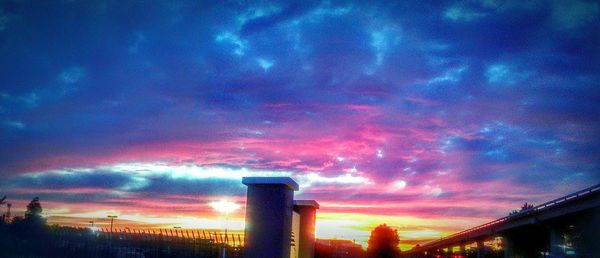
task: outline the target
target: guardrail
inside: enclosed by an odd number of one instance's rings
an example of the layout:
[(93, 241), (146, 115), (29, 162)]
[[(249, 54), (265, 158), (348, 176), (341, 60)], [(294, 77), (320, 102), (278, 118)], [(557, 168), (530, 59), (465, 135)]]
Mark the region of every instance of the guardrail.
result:
[(546, 209), (548, 209), (564, 202), (570, 200), (577, 198), (581, 198), (590, 194), (600, 191), (600, 184), (596, 185), (576, 192), (553, 200), (536, 206), (529, 209), (523, 210), (511, 215), (506, 216), (484, 224), (465, 230), (461, 231), (439, 239), (426, 243), (419, 247), (418, 250), (426, 249), (427, 247), (432, 245), (468, 234), (476, 231), (485, 229), (505, 222), (511, 220), (532, 214), (533, 213), (541, 212)]

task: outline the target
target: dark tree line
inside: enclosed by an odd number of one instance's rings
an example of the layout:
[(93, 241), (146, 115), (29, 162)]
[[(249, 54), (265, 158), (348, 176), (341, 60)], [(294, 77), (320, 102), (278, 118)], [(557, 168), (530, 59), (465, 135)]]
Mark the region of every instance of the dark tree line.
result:
[(10, 219), (5, 216), (0, 221), (0, 248), (7, 257), (18, 257), (15, 252), (21, 252), (18, 250), (27, 250), (23, 255), (39, 256), (46, 252), (48, 247), (47, 243), (50, 235), (49, 229), (46, 225), (46, 220), (42, 215), (43, 210), (38, 196), (28, 204), (24, 216), (18, 216)]

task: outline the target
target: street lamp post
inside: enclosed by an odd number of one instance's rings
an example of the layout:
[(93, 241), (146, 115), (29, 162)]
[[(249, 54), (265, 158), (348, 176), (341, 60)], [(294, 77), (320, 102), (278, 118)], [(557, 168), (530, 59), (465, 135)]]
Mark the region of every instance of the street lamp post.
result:
[(118, 218), (118, 216), (114, 215), (108, 215), (107, 217), (111, 219), (110, 228), (111, 235), (112, 235), (113, 227), (113, 223), (115, 218)]
[(109, 244), (109, 252), (113, 251), (112, 250), (112, 243), (113, 229), (113, 225), (114, 219), (118, 217), (119, 216), (113, 215), (108, 215), (107, 217), (111, 219), (110, 227)]
[(90, 225), (90, 230), (93, 234), (97, 231), (96, 230), (95, 226), (94, 221), (89, 221)]

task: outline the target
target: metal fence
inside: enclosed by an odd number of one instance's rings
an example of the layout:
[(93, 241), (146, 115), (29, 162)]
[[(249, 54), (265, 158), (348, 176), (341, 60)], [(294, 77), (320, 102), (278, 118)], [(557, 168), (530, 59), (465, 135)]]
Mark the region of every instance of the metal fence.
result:
[(149, 230), (125, 229), (115, 229), (111, 231), (105, 228), (94, 231), (88, 229), (61, 227), (50, 227), (43, 234), (27, 237), (6, 235), (2, 238), (5, 244), (2, 257), (88, 257), (92, 258), (99, 257), (129, 258), (180, 257), (197, 257), (206, 258), (221, 257), (234, 258), (243, 257), (243, 237), (239, 234), (225, 234), (220, 232), (197, 230), (169, 229)]

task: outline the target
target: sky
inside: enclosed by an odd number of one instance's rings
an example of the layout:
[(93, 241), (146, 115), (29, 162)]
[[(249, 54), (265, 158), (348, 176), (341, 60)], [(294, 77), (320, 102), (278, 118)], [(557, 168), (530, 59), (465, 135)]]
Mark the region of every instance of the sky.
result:
[[(526, 202), (539, 204), (600, 182), (600, 12), (600, 2), (580, 0), (562, 1), (363, 1), (33, 1), (2, 0), (0, 10), (0, 195), (7, 195), (17, 216), (32, 198), (39, 195), (48, 222), (84, 226), (91, 220), (106, 227), (108, 215), (119, 215), (115, 225), (146, 227), (223, 228), (243, 231), (246, 187), (240, 182), (243, 176), (290, 176), (301, 185), (295, 199), (315, 199), (322, 205), (318, 212), (317, 237), (365, 240), (374, 226), (385, 223), (397, 228), (404, 248), (502, 217)], [(232, 202), (242, 207), (226, 217), (210, 205), (220, 201)]]

